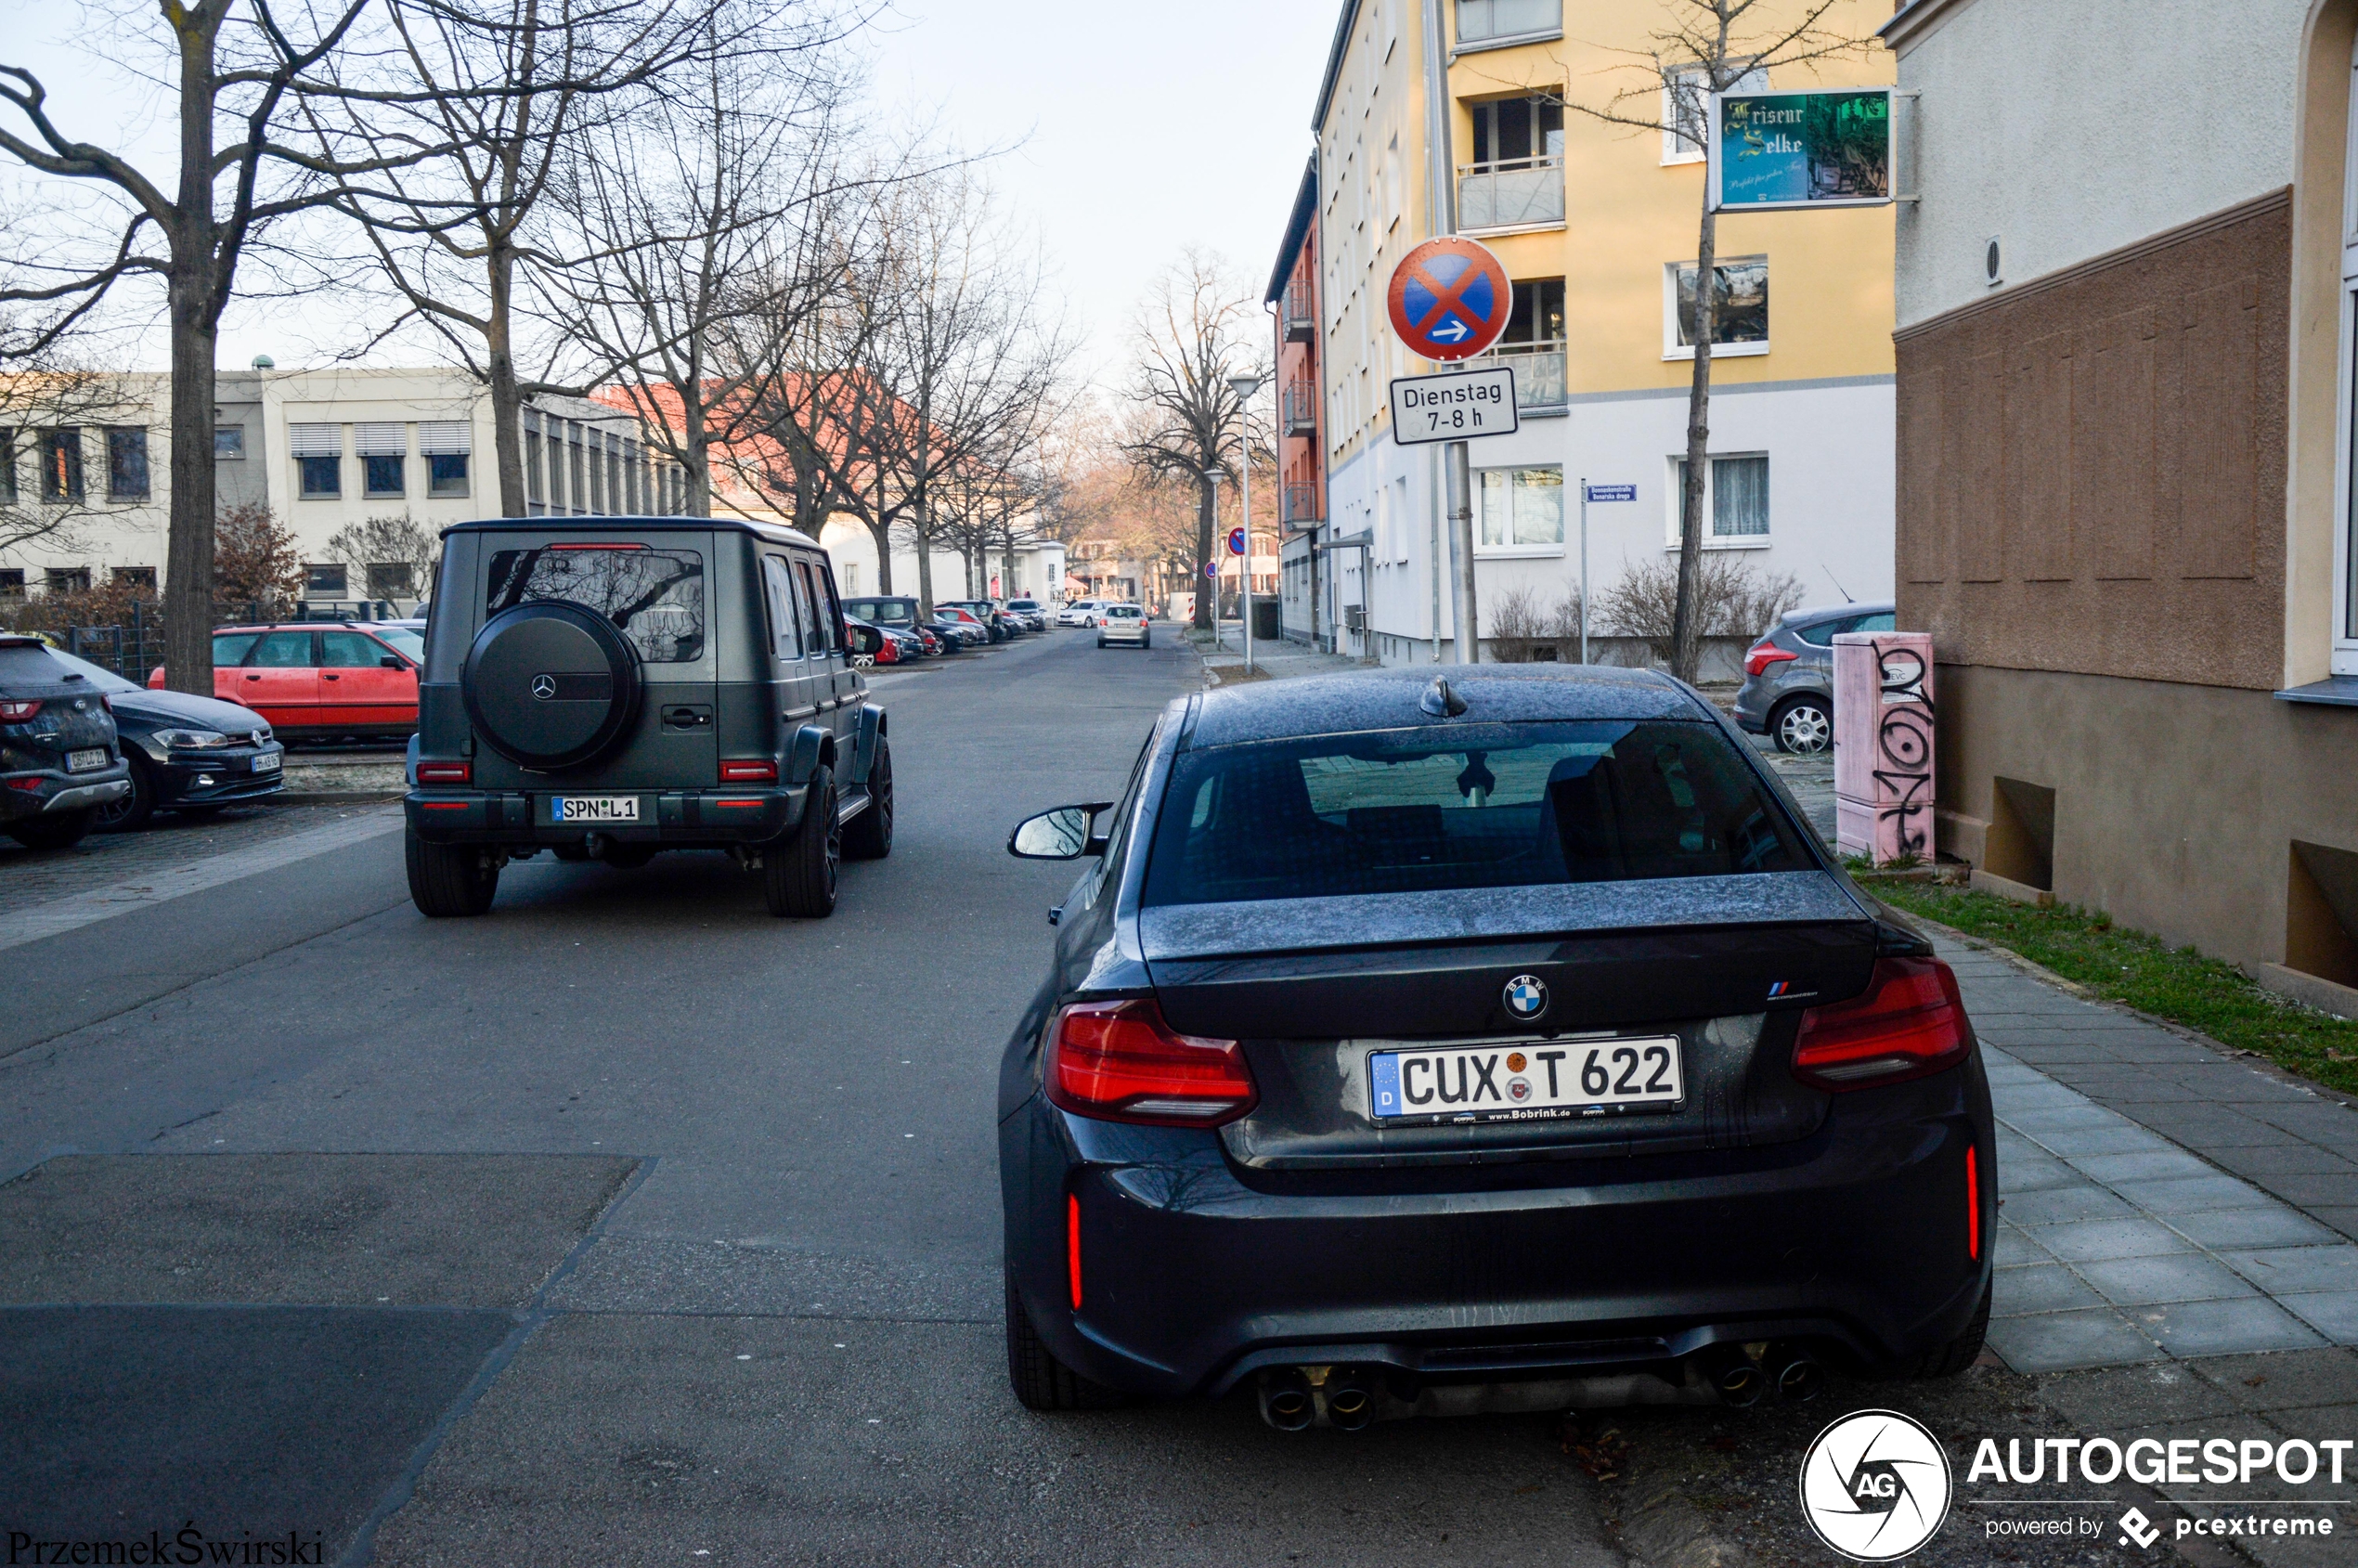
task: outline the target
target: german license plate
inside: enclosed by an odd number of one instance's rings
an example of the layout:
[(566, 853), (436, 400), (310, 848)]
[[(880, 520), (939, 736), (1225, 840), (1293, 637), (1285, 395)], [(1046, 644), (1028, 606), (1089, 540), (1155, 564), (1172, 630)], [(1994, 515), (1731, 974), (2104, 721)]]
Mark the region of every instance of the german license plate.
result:
[(1503, 1121), (1601, 1116), (1639, 1108), (1673, 1108), (1685, 1098), (1679, 1041), (1674, 1037), (1501, 1042), (1458, 1046), (1376, 1050), (1367, 1058), (1370, 1117), (1380, 1121)]
[(103, 769), (109, 764), (108, 749), (100, 747), (69, 751), (67, 758), (67, 771), (72, 772)]
[(640, 798), (634, 797), (553, 797), (551, 801), (551, 822), (565, 823), (635, 823), (641, 820)]
[(255, 756), (252, 760), (252, 769), (255, 773), (279, 771), (282, 761), (281, 755), (277, 753), (263, 753)]

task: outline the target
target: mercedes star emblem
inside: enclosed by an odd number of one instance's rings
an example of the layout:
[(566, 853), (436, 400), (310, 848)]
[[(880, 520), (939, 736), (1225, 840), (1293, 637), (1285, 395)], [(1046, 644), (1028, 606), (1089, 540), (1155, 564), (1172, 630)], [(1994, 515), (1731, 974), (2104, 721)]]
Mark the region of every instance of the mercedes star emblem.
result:
[(536, 675), (531, 684), (531, 693), (538, 699), (546, 701), (553, 699), (557, 691), (557, 684), (553, 677), (548, 674)]

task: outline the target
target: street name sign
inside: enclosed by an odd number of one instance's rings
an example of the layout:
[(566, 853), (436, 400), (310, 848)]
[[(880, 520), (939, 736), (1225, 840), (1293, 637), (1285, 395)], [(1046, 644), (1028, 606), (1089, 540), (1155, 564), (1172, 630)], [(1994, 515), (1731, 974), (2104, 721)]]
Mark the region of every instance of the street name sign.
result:
[(1590, 502), (1633, 502), (1637, 498), (1635, 484), (1591, 484), (1585, 486), (1584, 499)]
[(1512, 370), (1504, 365), (1474, 370), (1393, 379), (1389, 384), (1393, 440), (1403, 445), (1457, 441), (1511, 434), (1520, 428)]
[(1392, 275), (1387, 296), (1388, 314), (1394, 331), (1410, 349), (1426, 359), (1449, 362), (1470, 358), (1490, 348), (1507, 327), (1512, 302), (1512, 285), (1499, 258), (1479, 242), (1457, 237), (1437, 237), (1419, 243), (1404, 257)]
[(1709, 108), (1710, 205), (1714, 211), (1769, 211), (1889, 204), (1891, 201), (1891, 88), (1714, 94)]

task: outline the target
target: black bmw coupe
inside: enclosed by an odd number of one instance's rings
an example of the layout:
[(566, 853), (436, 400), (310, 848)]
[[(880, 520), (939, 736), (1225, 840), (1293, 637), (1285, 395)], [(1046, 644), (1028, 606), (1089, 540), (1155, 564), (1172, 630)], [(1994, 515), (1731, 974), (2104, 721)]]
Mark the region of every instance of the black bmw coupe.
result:
[(1996, 1192), (1990, 1095), (1953, 976), (1921, 935), (1857, 888), (1735, 728), (1687, 686), (1643, 671), (1533, 667), (1336, 676), (1223, 690), (1174, 701), (1156, 721), (1119, 803), (1086, 802), (1027, 819), (1009, 839), (1014, 854), (1088, 862), (1060, 909), (1053, 965), (1004, 1052), (999, 1100), (1010, 1378), (1034, 1409), (1253, 1388), (1273, 1425), (1358, 1427), (1384, 1416), (1810, 1394), (1830, 1363), (1882, 1375), (1946, 1376), (1974, 1361), (1989, 1315)]

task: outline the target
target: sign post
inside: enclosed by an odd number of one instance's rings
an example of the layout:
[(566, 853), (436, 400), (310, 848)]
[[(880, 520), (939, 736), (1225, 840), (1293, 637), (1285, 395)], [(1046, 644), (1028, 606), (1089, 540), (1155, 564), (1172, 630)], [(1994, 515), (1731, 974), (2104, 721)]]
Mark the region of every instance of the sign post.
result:
[[(1512, 305), (1512, 284), (1496, 254), (1474, 240), (1443, 235), (1414, 246), (1394, 270), (1387, 293), (1388, 313), (1394, 331), (1412, 351), (1428, 359), (1446, 363), (1471, 358), (1488, 349), (1505, 330)], [(1462, 664), (1479, 663), (1478, 609), (1475, 590), (1471, 472), (1466, 439), (1473, 433), (1462, 424), (1443, 433), (1436, 428), (1424, 438), (1446, 441), (1448, 506), (1454, 551), (1459, 563), (1456, 577), (1458, 659)], [(1480, 434), (1503, 434), (1514, 428), (1511, 370), (1506, 372), (1506, 423)], [(1401, 382), (1394, 383), (1395, 440), (1403, 433), (1398, 418)]]
[(1585, 666), (1590, 662), (1588, 634), (1590, 594), (1588, 562), (1588, 529), (1587, 508), (1592, 500), (1600, 503), (1636, 500), (1635, 484), (1614, 484), (1590, 485), (1584, 476), (1581, 480), (1580, 524), (1580, 628), (1581, 663)]

